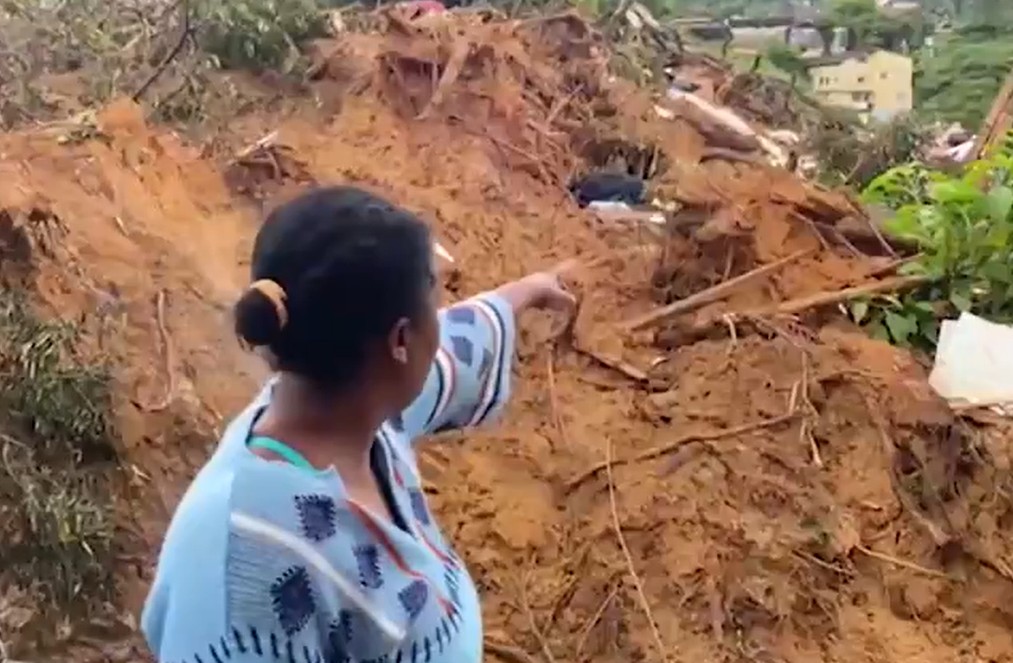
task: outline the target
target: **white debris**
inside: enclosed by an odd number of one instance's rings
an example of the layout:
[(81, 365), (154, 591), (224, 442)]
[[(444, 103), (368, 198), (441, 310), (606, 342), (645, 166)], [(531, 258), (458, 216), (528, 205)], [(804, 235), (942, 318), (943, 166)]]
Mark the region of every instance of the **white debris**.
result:
[(433, 248), (436, 255), (439, 257), (452, 264), (456, 261), (446, 248), (438, 242), (434, 242)]
[(1013, 353), (1009, 352), (1013, 344), (1013, 327), (995, 323), (965, 312), (956, 320), (947, 320), (942, 323), (934, 365), (929, 381), (934, 390), (954, 406), (984, 406), (1006, 416), (1013, 415)]

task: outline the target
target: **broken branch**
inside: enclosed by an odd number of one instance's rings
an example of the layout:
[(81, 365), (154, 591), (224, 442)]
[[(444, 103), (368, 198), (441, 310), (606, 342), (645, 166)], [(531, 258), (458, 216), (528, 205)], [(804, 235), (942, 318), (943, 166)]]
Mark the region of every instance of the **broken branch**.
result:
[(834, 291), (826, 291), (752, 310), (725, 313), (702, 320), (682, 329), (673, 329), (659, 337), (659, 344), (665, 347), (676, 346), (690, 339), (700, 338), (710, 332), (713, 328), (727, 325), (726, 319), (730, 316), (734, 320), (753, 320), (781, 316), (796, 315), (810, 309), (842, 303), (864, 296), (886, 292), (897, 292), (929, 282), (930, 278), (920, 275), (895, 277)]
[(885, 292), (896, 292), (914, 287), (926, 283), (929, 279), (925, 276), (918, 275), (914, 276), (896, 277), (843, 289), (838, 291), (822, 292), (809, 296), (787, 301), (772, 307), (758, 310), (745, 314), (750, 317), (763, 317), (771, 315), (794, 315), (813, 308), (845, 302), (863, 296)]
[(729, 292), (743, 284), (766, 276), (793, 262), (797, 261), (813, 252), (810, 248), (795, 253), (709, 288), (683, 299), (662, 307), (620, 325), (627, 331), (634, 331), (652, 326), (683, 313), (689, 312), (723, 297)]

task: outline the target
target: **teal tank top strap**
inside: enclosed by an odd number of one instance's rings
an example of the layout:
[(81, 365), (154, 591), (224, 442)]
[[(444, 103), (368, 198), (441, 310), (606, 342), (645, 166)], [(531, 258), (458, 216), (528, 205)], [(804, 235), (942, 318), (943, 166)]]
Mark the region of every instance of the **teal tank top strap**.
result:
[(273, 438), (262, 436), (254, 436), (249, 439), (247, 446), (250, 448), (257, 448), (266, 450), (274, 453), (292, 465), (304, 469), (314, 472), (316, 468), (301, 454), (297, 451), (289, 446)]

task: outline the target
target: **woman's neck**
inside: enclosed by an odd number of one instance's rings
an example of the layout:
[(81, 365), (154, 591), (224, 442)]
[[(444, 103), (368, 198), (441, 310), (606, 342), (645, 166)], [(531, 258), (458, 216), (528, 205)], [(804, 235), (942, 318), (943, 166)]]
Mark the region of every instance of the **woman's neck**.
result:
[(323, 468), (334, 465), (339, 474), (369, 472), (369, 452), (376, 433), (383, 420), (363, 390), (326, 393), (294, 376), (282, 373), (274, 387), (271, 402), (255, 426), (254, 433), (278, 439), (302, 454), (314, 467)]

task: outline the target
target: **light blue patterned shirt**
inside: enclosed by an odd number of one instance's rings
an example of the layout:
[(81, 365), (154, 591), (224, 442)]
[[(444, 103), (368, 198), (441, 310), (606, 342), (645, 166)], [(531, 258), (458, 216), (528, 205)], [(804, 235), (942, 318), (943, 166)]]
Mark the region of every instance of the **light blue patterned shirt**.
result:
[(169, 526), (142, 619), (143, 632), (159, 663), (322, 663), (380, 661), (392, 663), (478, 663), (482, 657), (482, 626), (478, 595), (467, 571), (442, 534), (425, 502), (412, 443), (415, 437), (440, 430), (477, 425), (495, 415), (508, 398), (515, 332), (512, 306), (495, 294), (483, 294), (440, 312), (441, 344), (422, 393), (400, 417), (381, 426), (373, 449), (404, 528), (350, 500), (335, 469), (312, 471), (259, 457), (246, 448), (252, 426), (271, 398), (272, 383), (229, 425), (217, 449), (186, 492)]

